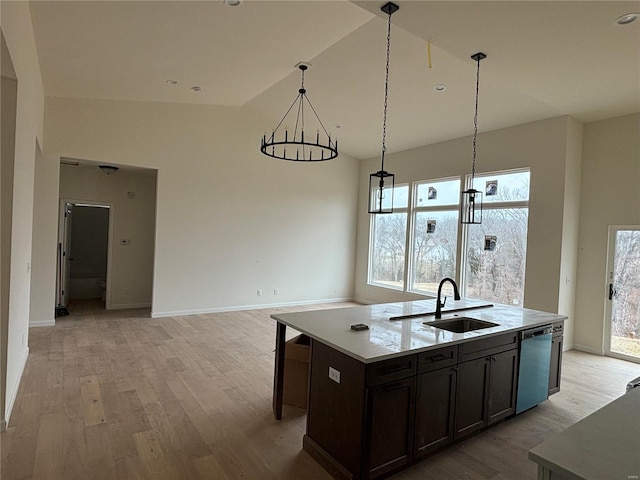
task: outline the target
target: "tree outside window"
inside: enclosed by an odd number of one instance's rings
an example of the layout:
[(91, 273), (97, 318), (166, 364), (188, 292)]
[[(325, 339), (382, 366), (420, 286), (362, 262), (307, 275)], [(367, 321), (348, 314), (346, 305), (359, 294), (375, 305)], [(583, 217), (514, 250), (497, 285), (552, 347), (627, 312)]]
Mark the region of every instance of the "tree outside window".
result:
[(409, 290), (418, 293), (436, 293), (440, 280), (445, 277), (455, 278), (456, 270), (459, 215), (460, 180), (457, 178), (414, 183), (414, 191), (412, 233), (412, 248), (410, 284)]
[(473, 187), (485, 193), (482, 225), (468, 225), (464, 269), (464, 296), (506, 304), (522, 306), (524, 301), (524, 289), (528, 220), (529, 170), (499, 174), (476, 176)]
[(404, 290), (405, 258), (407, 227), (407, 210), (409, 189), (408, 185), (396, 185), (393, 192), (394, 200), (394, 213), (388, 214), (378, 214), (372, 216), (372, 227), (370, 247), (369, 276), (369, 283), (380, 286)]
[[(472, 187), (483, 192), (483, 223), (479, 225), (467, 225), (461, 233), (459, 217), (461, 183), (459, 178), (452, 178), (413, 182), (410, 192), (408, 185), (395, 186), (394, 195), (394, 214), (372, 215), (369, 268), (369, 284), (416, 293), (435, 294), (439, 283), (445, 276), (456, 279), (456, 272), (460, 270), (463, 280), (459, 282), (466, 297), (513, 305), (523, 306), (528, 223), (530, 171), (526, 169), (477, 175)], [(458, 258), (462, 258), (462, 266), (457, 268)]]

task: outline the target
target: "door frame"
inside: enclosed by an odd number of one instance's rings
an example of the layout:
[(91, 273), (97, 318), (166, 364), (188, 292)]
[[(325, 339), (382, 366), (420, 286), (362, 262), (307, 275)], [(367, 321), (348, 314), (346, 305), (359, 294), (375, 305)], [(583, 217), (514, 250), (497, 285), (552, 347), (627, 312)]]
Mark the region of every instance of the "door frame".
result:
[(609, 298), (609, 285), (613, 280), (613, 271), (615, 259), (616, 235), (619, 230), (640, 230), (640, 225), (609, 225), (608, 230), (606, 266), (606, 272), (604, 286), (604, 314), (603, 337), (603, 347), (604, 355), (607, 356), (637, 363), (640, 363), (640, 358), (625, 354), (611, 351), (611, 322), (612, 302)]
[[(108, 228), (108, 237), (106, 278), (105, 309), (110, 311), (111, 307), (111, 288), (112, 266), (112, 256), (114, 225), (114, 206), (112, 202), (91, 200), (84, 200), (76, 198), (61, 198), (59, 204), (58, 245), (62, 244), (64, 247), (64, 216), (66, 204), (86, 206), (93, 206), (103, 208), (108, 208), (109, 213)], [(59, 262), (57, 268), (57, 278), (61, 279), (60, 265), (64, 262)]]

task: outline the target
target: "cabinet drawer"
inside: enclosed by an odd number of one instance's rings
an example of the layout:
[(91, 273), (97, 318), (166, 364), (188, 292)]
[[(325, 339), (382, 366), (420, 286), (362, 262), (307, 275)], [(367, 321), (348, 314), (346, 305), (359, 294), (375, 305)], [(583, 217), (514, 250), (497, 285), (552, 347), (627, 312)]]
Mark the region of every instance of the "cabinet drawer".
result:
[(518, 347), (518, 332), (510, 332), (510, 333), (468, 342), (459, 345), (459, 362), (464, 362), (495, 354)]
[(418, 354), (418, 373), (422, 373), (431, 371), (457, 364), (458, 358), (458, 345), (447, 347), (429, 351)]
[(366, 382), (367, 386), (379, 385), (388, 382), (402, 379), (416, 375), (417, 354), (414, 354), (375, 363), (368, 365), (366, 371)]

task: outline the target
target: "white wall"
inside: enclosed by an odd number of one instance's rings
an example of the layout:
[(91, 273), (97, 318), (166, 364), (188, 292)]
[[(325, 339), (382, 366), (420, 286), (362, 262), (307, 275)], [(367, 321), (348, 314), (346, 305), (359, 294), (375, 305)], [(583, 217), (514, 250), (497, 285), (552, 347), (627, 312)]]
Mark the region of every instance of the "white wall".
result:
[[(107, 307), (113, 309), (151, 306), (152, 290), (156, 196), (156, 172), (152, 170), (141, 170), (129, 171), (122, 169), (111, 175), (107, 175), (96, 166), (76, 167), (62, 165), (60, 169), (60, 199), (82, 202), (93, 202), (110, 205), (112, 228), (110, 242), (111, 246), (108, 262)], [(121, 238), (130, 240), (129, 245), (120, 245)], [(128, 192), (134, 193), (134, 198), (129, 198)]]
[(0, 176), (1, 184), (0, 191), (1, 195), (0, 206), (0, 238), (1, 242), (0, 255), (0, 290), (1, 294), (0, 303), (0, 382), (0, 431), (5, 431), (5, 413), (7, 350), (7, 343), (9, 316), (10, 273), (11, 253), (11, 230), (12, 218), (15, 139), (17, 88), (17, 83), (6, 45), (2, 35), (2, 76), (0, 81), (1, 93), (1, 118), (0, 122), (1, 130), (1, 161)]
[(28, 337), (30, 294), (30, 268), (32, 243), (35, 157), (37, 141), (42, 147), (44, 111), (44, 93), (28, 2), (2, 2), (2, 14), (0, 18), (0, 24), (13, 64), (18, 82), (16, 109), (16, 122), (11, 239), (10, 286), (7, 345), (5, 420), (9, 420), (10, 415), (28, 354)]
[(607, 293), (606, 268), (608, 229), (609, 225), (640, 225), (640, 113), (586, 124), (584, 130), (582, 185), (580, 216), (575, 346), (586, 351), (603, 354), (604, 311)]
[[(358, 174), (358, 163), (344, 154), (334, 161), (308, 164), (275, 160), (259, 153), (259, 141), (265, 130), (273, 127), (272, 122), (240, 108), (138, 102), (94, 101), (48, 98), (46, 116), (47, 154), (158, 169), (156, 237), (152, 312), (154, 316), (203, 312), (281, 304), (347, 299), (353, 297), (353, 274)], [(262, 289), (264, 296), (257, 296), (257, 289)]]
[(59, 162), (52, 158), (45, 158), (39, 148), (36, 153), (33, 224), (34, 235), (32, 245), (31, 274), (31, 283), (29, 321), (29, 326), (49, 326), (55, 324), (56, 276), (56, 258), (58, 202), (58, 183), (53, 180), (59, 176)]
[[(525, 307), (554, 312), (561, 310), (560, 273), (563, 257), (567, 258), (566, 274), (571, 284), (576, 282), (570, 259), (575, 256), (578, 241), (562, 229), (565, 216), (574, 213), (577, 201), (573, 193), (571, 198), (565, 197), (565, 183), (575, 184), (574, 176), (580, 174), (576, 164), (579, 153), (576, 149), (581, 142), (579, 125), (568, 117), (559, 117), (484, 133), (478, 136), (477, 173), (527, 167), (531, 168), (530, 204), (524, 303)], [(467, 137), (389, 155), (384, 167), (396, 174), (396, 183), (401, 183), (469, 174), (471, 166), (471, 138)], [(360, 172), (359, 212), (355, 294), (359, 300), (369, 302), (410, 300), (416, 296), (367, 285), (367, 271), (369, 231), (369, 216), (366, 211), (368, 175), (379, 169), (379, 157), (362, 162)], [(574, 304), (571, 291), (563, 291), (563, 303)], [(562, 304), (563, 313), (572, 313)], [(571, 318), (567, 325), (571, 331)], [(565, 201), (570, 202), (565, 210)]]
[[(567, 147), (564, 181), (564, 199), (562, 237), (558, 307), (558, 313), (566, 315), (571, 319), (575, 319), (575, 307), (577, 280), (579, 228), (581, 188), (582, 162), (583, 124), (569, 118), (567, 134)], [(565, 323), (564, 336), (564, 349), (571, 348), (574, 335), (575, 321)]]

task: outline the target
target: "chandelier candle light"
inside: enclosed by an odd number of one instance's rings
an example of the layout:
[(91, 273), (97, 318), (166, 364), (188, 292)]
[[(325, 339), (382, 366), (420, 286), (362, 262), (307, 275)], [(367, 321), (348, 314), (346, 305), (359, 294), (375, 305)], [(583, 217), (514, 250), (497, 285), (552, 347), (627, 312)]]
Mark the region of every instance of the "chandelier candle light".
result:
[[(301, 72), (301, 86), (295, 99), (280, 122), (268, 138), (266, 134), (262, 137), (260, 150), (264, 154), (271, 157), (284, 160), (307, 162), (324, 161), (338, 157), (337, 140), (332, 138), (325, 128), (306, 94), (306, 90), (304, 86), (304, 74), (311, 64), (300, 62), (296, 66)], [(313, 113), (318, 124), (316, 133), (305, 136), (305, 104), (309, 107)], [(285, 125), (284, 134), (278, 139), (276, 135), (279, 129), (283, 124), (296, 105), (297, 105), (295, 117), (291, 115), (294, 127), (291, 133)]]
[(380, 214), (393, 213), (393, 196), (395, 175), (384, 170), (384, 162), (386, 150), (386, 126), (388, 95), (389, 73), (390, 48), (391, 32), (391, 15), (400, 8), (390, 1), (380, 8), (388, 17), (387, 41), (385, 86), (384, 101), (383, 126), (381, 161), (381, 166), (380, 170), (374, 173), (370, 174), (369, 191), (369, 208), (368, 212), (372, 214)]
[(461, 207), (461, 224), (482, 224), (482, 193), (474, 188), (476, 153), (476, 148), (478, 125), (478, 111), (479, 83), (480, 61), (486, 57), (485, 53), (479, 52), (470, 57), (477, 62), (476, 82), (475, 103), (474, 128), (472, 147), (472, 172), (470, 185), (468, 189), (462, 192)]

